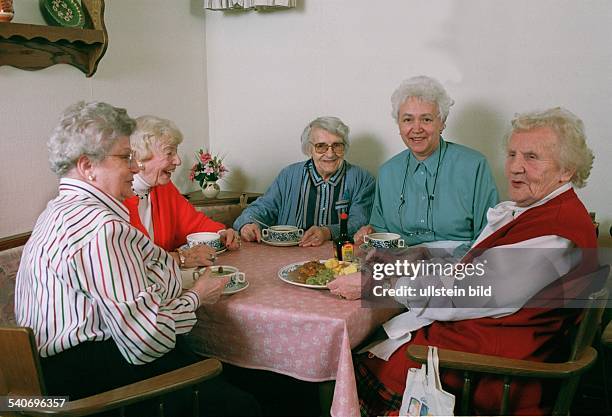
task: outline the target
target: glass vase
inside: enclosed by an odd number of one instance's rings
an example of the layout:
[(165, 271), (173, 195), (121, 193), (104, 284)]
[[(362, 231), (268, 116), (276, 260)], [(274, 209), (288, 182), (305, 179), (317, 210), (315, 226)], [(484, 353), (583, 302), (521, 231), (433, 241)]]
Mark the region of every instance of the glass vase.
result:
[(13, 0), (0, 0), (0, 22), (9, 22), (14, 18)]

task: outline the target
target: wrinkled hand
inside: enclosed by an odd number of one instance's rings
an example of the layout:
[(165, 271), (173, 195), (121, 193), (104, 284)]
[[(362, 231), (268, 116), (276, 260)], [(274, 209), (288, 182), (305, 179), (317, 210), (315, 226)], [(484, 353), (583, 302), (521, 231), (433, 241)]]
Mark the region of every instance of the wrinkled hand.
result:
[(353, 238), (355, 245), (359, 246), (360, 245), (364, 243), (364, 236), (375, 232), (375, 229), (370, 225), (365, 225), (360, 228), (355, 234)]
[(230, 276), (212, 278), (210, 268), (206, 268), (206, 270), (201, 273), (199, 277), (195, 282), (191, 290), (195, 292), (198, 296), (200, 301), (200, 305), (207, 304), (213, 304), (218, 301), (226, 285), (230, 281)]
[(349, 300), (356, 300), (361, 298), (361, 272), (356, 272), (347, 275), (343, 275), (328, 283), (327, 286), (332, 294), (340, 296)]
[(326, 241), (331, 239), (331, 234), (330, 230), (326, 227), (318, 226), (313, 226), (307, 230), (302, 237), (298, 245), (304, 247), (318, 246), (322, 245)]
[(185, 256), (185, 260), (184, 267), (189, 268), (201, 266), (208, 266), (213, 265), (216, 258), (216, 250), (207, 245), (201, 244), (190, 248), (183, 251), (183, 255)]
[(238, 250), (241, 246), (241, 240), (240, 236), (236, 231), (231, 228), (221, 232), (221, 242), (230, 250)]
[(243, 240), (250, 242), (256, 241), (257, 242), (261, 242), (261, 232), (260, 228), (256, 223), (250, 223), (243, 226), (240, 230), (240, 235)]

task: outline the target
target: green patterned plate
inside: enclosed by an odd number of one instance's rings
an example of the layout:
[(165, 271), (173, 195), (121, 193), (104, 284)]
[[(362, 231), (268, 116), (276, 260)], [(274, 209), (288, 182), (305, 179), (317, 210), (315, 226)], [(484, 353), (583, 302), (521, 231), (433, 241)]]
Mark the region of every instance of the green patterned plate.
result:
[(39, 5), (43, 16), (46, 22), (50, 25), (77, 28), (82, 28), (85, 23), (84, 14), (80, 2), (76, 0), (39, 0)]

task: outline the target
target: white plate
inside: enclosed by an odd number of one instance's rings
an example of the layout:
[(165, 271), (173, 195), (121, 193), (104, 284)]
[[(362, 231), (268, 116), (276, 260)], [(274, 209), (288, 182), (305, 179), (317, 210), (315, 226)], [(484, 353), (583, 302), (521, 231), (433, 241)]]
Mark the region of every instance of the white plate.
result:
[(311, 261), (303, 261), (301, 262), (293, 263), (285, 266), (279, 269), (278, 276), (281, 280), (290, 284), (302, 287), (317, 289), (328, 289), (326, 285), (317, 285), (309, 284), (294, 282), (289, 278), (288, 273), (295, 270), (300, 266)]
[(273, 241), (269, 241), (265, 239), (262, 236), (262, 242), (272, 246), (283, 247), (295, 246), (299, 244), (299, 241), (279, 242)]
[(360, 250), (364, 251), (368, 251), (373, 248), (372, 246), (367, 243), (362, 243), (359, 247)]
[[(181, 269), (182, 286), (184, 290), (190, 289), (193, 285), (195, 281), (194, 282), (193, 276), (194, 272), (200, 268), (188, 268), (186, 269)], [(230, 288), (224, 288), (223, 295), (228, 295), (236, 293), (244, 290), (249, 286), (249, 282), (245, 280), (245, 282), (237, 284)]]
[(236, 285), (231, 288), (225, 288), (223, 292), (223, 295), (230, 295), (244, 290), (249, 287), (249, 281), (245, 281), (242, 283), (240, 283)]

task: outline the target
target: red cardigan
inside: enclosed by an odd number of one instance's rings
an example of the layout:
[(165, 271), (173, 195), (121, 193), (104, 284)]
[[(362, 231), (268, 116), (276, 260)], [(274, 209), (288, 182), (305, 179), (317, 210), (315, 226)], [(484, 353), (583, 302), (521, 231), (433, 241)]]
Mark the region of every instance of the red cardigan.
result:
[[(436, 346), (447, 349), (520, 359), (542, 361), (555, 361), (559, 357), (560, 346), (564, 346), (569, 327), (576, 322), (579, 311), (565, 308), (549, 309), (524, 308), (513, 314), (500, 318), (486, 318), (447, 322), (436, 322), (417, 331), (410, 343)], [(572, 189), (544, 204), (529, 210), (488, 237), (469, 253), (468, 257), (476, 256), (479, 252), (488, 248), (515, 243), (546, 235), (557, 235), (572, 241), (578, 248), (596, 248), (596, 235), (587, 211)], [(406, 345), (393, 354), (388, 362), (368, 360), (367, 365), (384, 385), (398, 393), (403, 393), (408, 368), (421, 366), (405, 357)], [(542, 387), (536, 380), (526, 380), (513, 383), (510, 400), (512, 414), (543, 414), (546, 410), (541, 407)], [(475, 387), (473, 405), (479, 413), (489, 414), (498, 412), (501, 402), (502, 380), (491, 377), (482, 377)], [(458, 393), (462, 383), (461, 374), (454, 372), (443, 372), (443, 385)], [(582, 263), (577, 269), (583, 269)]]
[[(214, 232), (226, 228), (223, 224), (212, 220), (194, 208), (180, 193), (173, 183), (169, 182), (168, 184), (152, 187), (149, 197), (151, 201), (154, 236), (154, 243), (167, 251), (172, 251), (186, 243), (186, 236), (191, 233), (206, 231)], [(131, 224), (148, 236), (148, 232), (141, 221), (138, 210), (139, 196), (134, 196), (123, 201), (129, 211)]]

